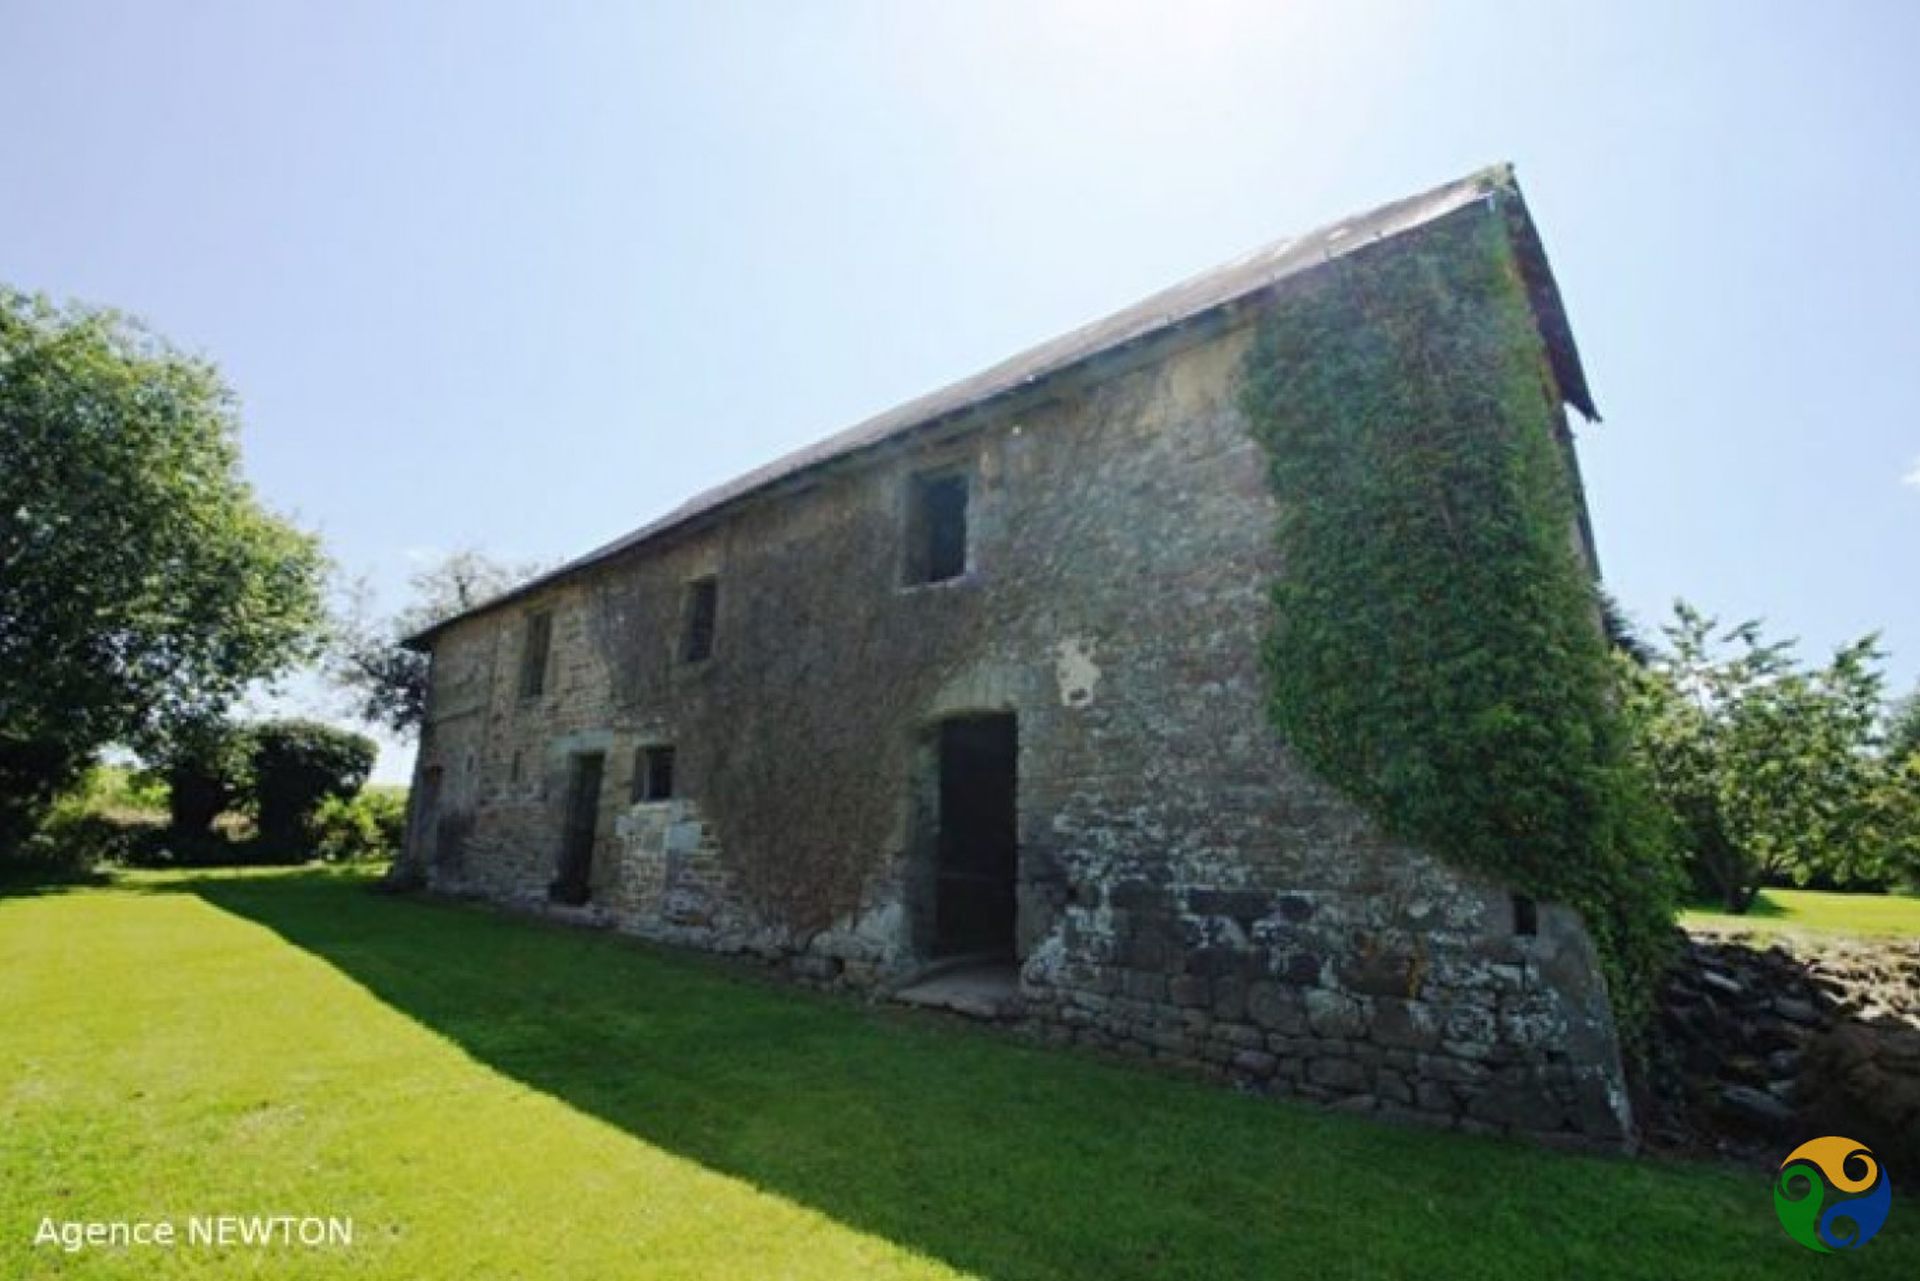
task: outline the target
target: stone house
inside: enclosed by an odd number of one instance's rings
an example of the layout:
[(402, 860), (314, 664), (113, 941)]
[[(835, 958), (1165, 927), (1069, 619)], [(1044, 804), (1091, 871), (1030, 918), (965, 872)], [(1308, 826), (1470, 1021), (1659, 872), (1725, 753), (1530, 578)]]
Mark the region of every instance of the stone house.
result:
[[(1252, 254), (721, 486), (620, 539), (412, 639), (433, 661), (403, 869), (439, 892), (471, 895), (691, 947), (759, 955), (804, 979), (996, 1015), (1048, 1037), (1179, 1062), (1268, 1090), (1441, 1124), (1619, 1144), (1632, 1135), (1612, 1018), (1589, 938), (1571, 910), (1522, 898), (1394, 841), (1292, 759), (1266, 719), (1261, 653), (1277, 564), (1274, 497), (1236, 396), (1255, 323), (1272, 308), (1313, 307), (1339, 264), (1416, 251), (1497, 226), (1537, 348), (1541, 393), (1527, 429), (1553, 434), (1579, 486), (1565, 405), (1595, 417), (1556, 287), (1512, 173), (1501, 166)], [(1583, 505), (1576, 537), (1593, 563)]]

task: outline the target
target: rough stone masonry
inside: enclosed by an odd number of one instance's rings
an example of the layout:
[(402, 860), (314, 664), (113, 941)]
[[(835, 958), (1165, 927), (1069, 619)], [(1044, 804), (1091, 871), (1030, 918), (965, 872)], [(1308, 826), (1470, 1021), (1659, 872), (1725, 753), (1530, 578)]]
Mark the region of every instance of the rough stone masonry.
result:
[(1519, 897), (1393, 841), (1293, 759), (1266, 719), (1261, 653), (1277, 564), (1275, 502), (1236, 398), (1253, 327), (1268, 309), (1311, 305), (1316, 269), (1336, 257), (1401, 253), (1492, 219), (1523, 280), (1542, 379), (1533, 430), (1553, 433), (1578, 484), (1564, 404), (1592, 411), (1555, 285), (1511, 172), (1500, 167), (1251, 255), (728, 484), (622, 539), (415, 638), (433, 659), (403, 872), (442, 893), (473, 895), (687, 946), (760, 955), (813, 982), (890, 993), (944, 966), (1005, 964), (1011, 990), (998, 1011), (1047, 1037), (1171, 1061), (1259, 1088), (1442, 1125), (1616, 1145), (1633, 1135), (1615, 1032), (1591, 942), (1573, 912)]

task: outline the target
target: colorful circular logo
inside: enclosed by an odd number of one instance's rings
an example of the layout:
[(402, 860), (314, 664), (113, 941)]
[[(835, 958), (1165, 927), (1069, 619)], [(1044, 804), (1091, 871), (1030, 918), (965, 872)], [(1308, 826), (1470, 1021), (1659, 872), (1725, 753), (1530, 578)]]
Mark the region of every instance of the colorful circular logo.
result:
[(1841, 1136), (1824, 1136), (1799, 1145), (1782, 1163), (1774, 1189), (1775, 1211), (1785, 1231), (1802, 1245), (1821, 1254), (1862, 1247), (1881, 1230), (1891, 1207), (1891, 1188), (1888, 1176), (1866, 1146)]

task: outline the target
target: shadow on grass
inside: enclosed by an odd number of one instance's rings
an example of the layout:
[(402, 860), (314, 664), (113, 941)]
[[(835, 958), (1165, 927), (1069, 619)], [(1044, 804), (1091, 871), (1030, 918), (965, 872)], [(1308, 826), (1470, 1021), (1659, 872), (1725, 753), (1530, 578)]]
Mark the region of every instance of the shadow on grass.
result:
[(1716, 898), (1704, 898), (1686, 903), (1687, 910), (1704, 913), (1726, 916), (1730, 919), (1772, 919), (1785, 917), (1789, 912), (1763, 890), (1752, 901), (1744, 913), (1735, 914), (1728, 911), (1724, 902)]
[(0, 861), (0, 898), (56, 895), (105, 885), (113, 878), (106, 872), (93, 869), (82, 870), (64, 867), (46, 867), (33, 864), (8, 865)]
[(849, 1225), (994, 1281), (1050, 1278), (1540, 1275), (1586, 1261), (1585, 1274), (1670, 1276), (1675, 1240), (1692, 1243), (1683, 1260), (1694, 1275), (1761, 1276), (1776, 1234), (1762, 1192), (1724, 1173), (1568, 1156), (1508, 1143), (1370, 1125), (796, 990), (756, 981), (721, 962), (665, 953), (586, 931), (536, 927), (483, 911), (366, 892), (366, 881), (320, 871), (261, 878), (208, 876), (168, 883), (277, 932), (487, 1065), (654, 1145), (801, 1203)]

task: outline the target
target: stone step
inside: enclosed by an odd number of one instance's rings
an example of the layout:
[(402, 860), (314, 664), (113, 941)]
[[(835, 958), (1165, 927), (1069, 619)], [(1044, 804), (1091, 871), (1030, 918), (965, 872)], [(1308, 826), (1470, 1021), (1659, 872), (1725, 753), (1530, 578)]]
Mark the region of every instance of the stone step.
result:
[(943, 1009), (977, 1019), (995, 1021), (1015, 1015), (1019, 1007), (1018, 968), (1013, 962), (995, 960), (942, 969), (894, 992), (891, 998), (902, 1003), (927, 1008)]

